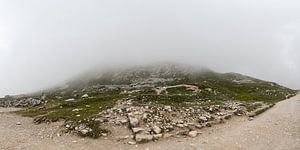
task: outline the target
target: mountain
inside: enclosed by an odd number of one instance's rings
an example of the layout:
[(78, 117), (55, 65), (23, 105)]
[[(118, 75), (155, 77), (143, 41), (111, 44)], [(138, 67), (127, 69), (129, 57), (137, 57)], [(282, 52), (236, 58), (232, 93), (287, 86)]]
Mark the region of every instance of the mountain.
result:
[(64, 120), (65, 124), (63, 128), (68, 132), (74, 132), (83, 136), (87, 136), (95, 138), (108, 135), (115, 136), (111, 131), (121, 127), (123, 130), (128, 128), (137, 142), (142, 142), (157, 139), (166, 134), (174, 134), (185, 133), (182, 135), (187, 135), (186, 130), (196, 130), (196, 128), (208, 127), (214, 124), (221, 123), (233, 116), (247, 116), (252, 117), (261, 113), (271, 107), (277, 102), (296, 95), (296, 91), (272, 82), (265, 81), (236, 73), (219, 73), (203, 67), (173, 63), (156, 63), (156, 64), (118, 68), (107, 69), (104, 71), (93, 70), (67, 82), (62, 86), (49, 89), (33, 95), (21, 96), (16, 97), (12, 96), (0, 99), (0, 105), (5, 106), (10, 106), (27, 107), (17, 113), (33, 118), (36, 123)]
[[(193, 85), (203, 92), (193, 93), (202, 99), (221, 100), (265, 100), (276, 101), (284, 99), (295, 92), (290, 89), (277, 84), (273, 82), (264, 81), (240, 74), (236, 73), (219, 73), (204, 67), (197, 67), (189, 65), (174, 63), (157, 63), (149, 65), (110, 69), (100, 73), (95, 71), (92, 73), (85, 73), (82, 77), (76, 78), (67, 82), (62, 89), (55, 89), (49, 92), (47, 95), (51, 95), (55, 90), (57, 94), (63, 92), (62, 97), (66, 97), (81, 98), (78, 96), (85, 94), (96, 96), (96, 95), (101, 93), (101, 89), (113, 89), (117, 91), (130, 91), (139, 90), (138, 94), (142, 94), (147, 91), (147, 93), (151, 92), (155, 94), (155, 89), (158, 88), (178, 85), (182, 84)], [(169, 88), (166, 90), (177, 90), (178, 94), (183, 94), (188, 92), (188, 88), (185, 89), (181, 87), (179, 88)], [(76, 90), (77, 96), (70, 95)], [(174, 96), (173, 92), (168, 92), (169, 96)], [(213, 93), (205, 91), (208, 89), (212, 89)]]

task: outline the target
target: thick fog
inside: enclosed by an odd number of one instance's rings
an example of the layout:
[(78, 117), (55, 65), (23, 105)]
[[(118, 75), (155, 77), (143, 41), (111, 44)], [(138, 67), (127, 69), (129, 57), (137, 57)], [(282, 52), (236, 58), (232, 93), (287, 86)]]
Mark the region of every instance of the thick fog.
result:
[(274, 81), (292, 88), (300, 88), (300, 1), (295, 0), (187, 0), (63, 0), (0, 0), (0, 95), (25, 93), (43, 89), (57, 84), (91, 68), (98, 66), (149, 63), (160, 61), (172, 61), (205, 66), (220, 72), (237, 72), (267, 80)]

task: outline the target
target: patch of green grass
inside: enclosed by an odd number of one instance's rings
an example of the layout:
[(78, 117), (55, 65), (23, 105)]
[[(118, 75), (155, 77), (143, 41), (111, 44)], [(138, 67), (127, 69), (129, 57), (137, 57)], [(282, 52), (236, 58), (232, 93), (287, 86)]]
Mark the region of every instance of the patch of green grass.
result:
[(187, 87), (173, 87), (175, 88), (170, 88), (166, 89), (167, 93), (171, 95), (177, 95), (175, 94), (182, 95), (187, 95), (194, 94), (194, 91), (186, 88)]
[[(39, 117), (37, 116), (43, 117), (43, 120), (46, 121), (52, 122), (56, 121), (60, 119), (74, 121), (74, 122), (86, 119), (91, 117), (92, 116), (97, 114), (104, 109), (106, 109), (113, 106), (116, 100), (126, 97), (126, 95), (115, 94), (115, 95), (108, 96), (104, 96), (93, 98), (87, 99), (71, 102), (57, 101), (57, 105), (53, 107), (39, 108), (30, 108), (16, 112), (18, 113), (28, 117)], [(75, 111), (77, 109), (80, 111)]]
[(250, 103), (246, 103), (245, 106), (248, 112), (254, 111), (255, 110), (263, 106), (262, 105), (261, 103), (256, 103), (254, 104)]

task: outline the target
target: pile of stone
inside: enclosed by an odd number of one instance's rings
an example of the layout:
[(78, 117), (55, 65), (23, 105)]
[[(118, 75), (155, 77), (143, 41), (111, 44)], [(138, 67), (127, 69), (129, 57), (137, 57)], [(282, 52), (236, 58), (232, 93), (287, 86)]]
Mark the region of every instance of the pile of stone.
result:
[(166, 105), (156, 104), (158, 105), (150, 104), (135, 104), (134, 99), (126, 99), (118, 101), (116, 105), (112, 108), (100, 112), (98, 116), (93, 120), (100, 122), (101, 125), (116, 126), (127, 126), (130, 131), (132, 132), (135, 142), (140, 143), (158, 140), (161, 138), (173, 136), (187, 136), (194, 137), (198, 135), (198, 130), (204, 127), (210, 127), (214, 124), (222, 123), (226, 120), (230, 118), (234, 115), (238, 116), (247, 114), (246, 109), (241, 102), (226, 102), (221, 105), (211, 105), (207, 108), (203, 106), (198, 104), (190, 105), (192, 107), (183, 107), (177, 108), (172, 106)]
[(5, 108), (6, 107), (32, 107), (40, 105), (46, 102), (40, 99), (34, 98), (28, 97), (30, 98), (11, 99), (5, 100), (2, 102), (2, 104)]

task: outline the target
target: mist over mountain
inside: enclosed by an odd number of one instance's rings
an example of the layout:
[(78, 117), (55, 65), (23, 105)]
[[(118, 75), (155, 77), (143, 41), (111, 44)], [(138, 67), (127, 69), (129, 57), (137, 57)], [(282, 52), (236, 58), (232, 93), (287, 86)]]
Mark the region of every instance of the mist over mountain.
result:
[(139, 1), (106, 0), (85, 2), (78, 0), (49, 0), (43, 1), (1, 0), (0, 5), (0, 95), (26, 93), (48, 88), (63, 82), (96, 66), (107, 68), (114, 66), (147, 64), (159, 61), (171, 61), (195, 65), (201, 65), (220, 72), (236, 72), (249, 75), (258, 78), (277, 82), (291, 88), (300, 88), (299, 76), (300, 72), (299, 46), (300, 35), (299, 2), (292, 0), (277, 0), (243, 1), (237, 0), (221, 1), (199, 1), (193, 0), (186, 2), (174, 0), (159, 1), (155, 0), (145, 2)]

